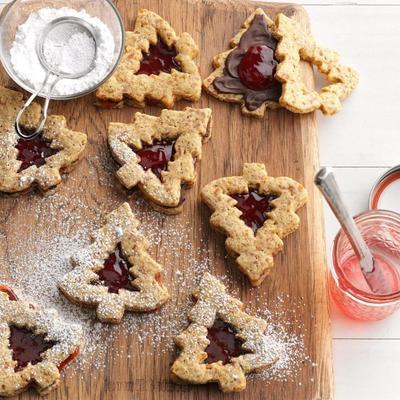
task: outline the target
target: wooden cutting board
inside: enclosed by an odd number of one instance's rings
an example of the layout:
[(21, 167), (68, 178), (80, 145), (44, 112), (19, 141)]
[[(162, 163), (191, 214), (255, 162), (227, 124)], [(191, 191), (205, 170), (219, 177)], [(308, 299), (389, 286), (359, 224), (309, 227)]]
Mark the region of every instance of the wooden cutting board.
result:
[[(73, 366), (68, 370), (60, 386), (48, 399), (111, 399), (115, 400), (212, 399), (328, 400), (333, 398), (333, 383), (330, 329), (327, 301), (324, 231), (321, 201), (313, 184), (313, 177), (319, 165), (318, 133), (314, 114), (299, 116), (282, 110), (271, 112), (261, 121), (242, 116), (238, 106), (220, 102), (204, 94), (200, 103), (194, 106), (212, 107), (214, 115), (213, 139), (204, 147), (204, 159), (197, 165), (198, 183), (186, 193), (186, 202), (183, 214), (175, 217), (160, 217), (159, 226), (162, 235), (164, 221), (177, 226), (190, 220), (193, 228), (191, 235), (193, 247), (208, 252), (210, 271), (218, 275), (230, 275), (230, 289), (234, 290), (250, 311), (267, 306), (274, 313), (276, 307), (287, 309), (292, 318), (286, 328), (298, 335), (304, 334), (304, 345), (309, 359), (301, 365), (298, 373), (286, 382), (258, 380), (248, 382), (247, 390), (240, 394), (222, 395), (214, 385), (199, 387), (176, 386), (169, 381), (169, 367), (175, 356), (174, 350), (162, 352), (163, 343), (152, 349), (147, 341), (142, 345), (136, 335), (120, 331), (119, 338), (107, 352), (107, 368), (89, 370), (84, 377), (73, 372)], [(275, 270), (258, 289), (252, 289), (231, 260), (224, 257), (224, 238), (210, 229), (208, 222), (210, 212), (199, 200), (199, 193), (202, 186), (218, 177), (240, 174), (244, 162), (265, 162), (270, 176), (289, 176), (304, 183), (309, 192), (309, 202), (299, 213), (301, 220), (300, 230), (286, 239), (284, 253), (277, 256)], [(92, 95), (75, 101), (52, 103), (50, 113), (65, 115), (73, 129), (88, 132), (89, 142), (86, 157), (58, 190), (60, 194), (76, 193), (61, 215), (74, 214), (75, 202), (86, 203), (88, 219), (112, 210), (116, 202), (126, 201), (126, 194), (117, 186), (104, 185), (100, 177), (106, 174), (112, 176), (114, 165), (92, 171), (90, 159), (96, 156), (109, 160), (106, 139), (107, 126), (110, 121), (128, 122), (132, 120), (134, 110), (130, 108), (119, 110), (102, 110), (94, 108)], [(201, 48), (200, 64), (202, 76), (206, 77), (211, 70), (212, 57), (228, 48), (228, 43), (257, 4), (234, 0), (117, 0), (116, 4), (122, 15), (127, 28), (132, 29), (138, 9), (145, 7), (158, 13), (171, 23), (177, 32), (188, 31)], [(20, 251), (22, 238), (31, 235), (39, 235), (42, 229), (54, 230), (54, 236), (62, 230), (62, 223), (49, 226), (42, 219), (46, 212), (46, 201), (41, 215), (33, 205), (36, 194), (17, 198), (0, 197), (0, 230), (3, 238), (0, 247), (0, 259), (7, 259), (8, 254)], [(166, 268), (166, 281), (171, 291), (173, 304), (189, 303), (188, 289), (175, 284), (170, 279), (178, 269), (184, 272), (188, 265), (186, 245), (172, 255), (153, 248), (153, 253)], [(300, 6), (258, 3), (272, 16), (281, 11), (298, 19), (304, 27), (308, 27), (308, 17)], [(304, 77), (309, 84), (314, 84), (311, 66), (304, 64)], [(11, 82), (2, 69), (0, 82), (10, 86)], [(33, 391), (20, 396), (23, 400), (37, 398)], [(3, 275), (12, 270), (13, 266), (2, 263)], [(160, 110), (150, 107), (144, 111), (157, 115)], [(122, 355), (116, 360), (111, 355), (117, 351)], [(182, 108), (188, 105), (181, 101), (176, 108)], [(168, 246), (166, 237), (160, 246)], [(185, 271), (195, 276), (197, 272)]]

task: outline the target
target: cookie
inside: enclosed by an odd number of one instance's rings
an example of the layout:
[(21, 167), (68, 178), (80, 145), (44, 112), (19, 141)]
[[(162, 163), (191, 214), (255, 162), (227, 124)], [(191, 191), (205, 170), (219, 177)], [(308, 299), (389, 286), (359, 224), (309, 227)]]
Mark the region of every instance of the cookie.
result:
[(114, 157), (121, 167), (117, 172), (117, 176), (122, 185), (129, 190), (138, 187), (143, 195), (153, 207), (165, 213), (174, 214), (181, 212), (183, 207), (182, 194), (182, 185), (192, 186), (196, 180), (195, 167), (195, 162), (202, 158), (202, 144), (210, 139), (211, 133), (212, 121), (210, 109), (197, 109), (187, 108), (183, 111), (162, 110), (160, 117), (136, 113), (132, 124), (114, 123), (109, 124), (108, 136), (109, 146)]
[(126, 32), (125, 52), (115, 73), (108, 81), (99, 88), (96, 94), (98, 105), (108, 107), (121, 107), (124, 103), (137, 107), (144, 107), (147, 101), (168, 108), (172, 108), (176, 100), (183, 99), (195, 102), (199, 100), (201, 95), (201, 79), (198, 68), (194, 60), (198, 55), (198, 48), (191, 36), (187, 33), (182, 33), (179, 37), (170, 25), (156, 13), (143, 9), (139, 11), (134, 32)]
[(82, 332), (80, 326), (75, 324), (68, 324), (62, 321), (55, 310), (42, 310), (27, 302), (18, 299), (14, 292), (8, 286), (0, 286), (0, 396), (11, 397), (16, 395), (33, 386), (40, 395), (47, 394), (58, 386), (60, 379), (60, 371), (79, 354), (79, 349), (82, 339)]
[(270, 272), (274, 264), (274, 256), (283, 249), (283, 238), (298, 229), (300, 220), (295, 211), (305, 204), (307, 199), (307, 192), (301, 184), (287, 177), (281, 177), (277, 178), (269, 177), (263, 164), (244, 164), (242, 176), (227, 177), (215, 180), (204, 187), (201, 193), (202, 199), (213, 212), (210, 221), (212, 227), (228, 236), (225, 243), (228, 252), (236, 258), (236, 262), (239, 268), (249, 279), (252, 286), (259, 286)]
[(204, 384), (216, 381), (223, 392), (238, 392), (246, 389), (246, 375), (252, 372), (265, 370), (279, 360), (278, 343), (266, 333), (267, 327), (267, 321), (252, 316), (243, 311), (243, 303), (228, 294), (225, 287), (219, 280), (208, 273), (203, 276), (198, 288), (193, 293), (196, 303), (188, 315), (190, 324), (184, 332), (175, 338), (175, 343), (180, 348), (180, 353), (171, 368), (172, 377), (178, 382), (194, 384)]
[[(215, 69), (211, 75), (203, 81), (203, 86), (207, 92), (221, 101), (241, 104), (241, 109), (244, 114), (255, 117), (262, 118), (268, 108), (274, 109), (279, 107), (279, 100), (281, 93), (281, 84), (273, 77), (278, 63), (274, 55), (277, 41), (272, 34), (273, 22), (260, 7), (254, 11), (244, 22), (243, 27), (230, 43), (232, 49), (216, 56), (213, 61)], [(255, 64), (263, 65), (262, 74), (259, 69), (255, 70)]]
[[(282, 95), (280, 99), (280, 105), (295, 113), (308, 113), (318, 109), (327, 115), (332, 115), (341, 110), (341, 101), (350, 95), (357, 85), (359, 80), (358, 73), (353, 69), (339, 63), (339, 54), (334, 51), (320, 47), (309, 33), (305, 32), (297, 22), (283, 14), (278, 14), (273, 31), (275, 36), (280, 40), (276, 50), (276, 55), (280, 62), (277, 68), (276, 77), (282, 84)], [(300, 60), (309, 61), (322, 73), (331, 84), (322, 88), (320, 93), (306, 86), (302, 80), (300, 64)]]
[(97, 317), (101, 322), (118, 323), (122, 320), (125, 310), (137, 312), (146, 312), (155, 310), (162, 306), (169, 298), (168, 292), (161, 282), (162, 266), (155, 261), (148, 252), (149, 243), (138, 230), (139, 223), (132, 212), (128, 203), (125, 203), (106, 217), (106, 224), (92, 235), (94, 242), (71, 259), (74, 269), (65, 275), (59, 284), (59, 289), (69, 300), (80, 305), (96, 308)]
[[(65, 117), (61, 116), (49, 116), (42, 134), (36, 139), (29, 141), (20, 139), (15, 130), (15, 118), (23, 103), (23, 94), (0, 86), (0, 192), (12, 194), (31, 191), (36, 185), (42, 192), (48, 192), (62, 182), (62, 174), (68, 173), (82, 157), (87, 143), (87, 138), (86, 134), (68, 129)], [(21, 124), (25, 130), (34, 130), (40, 121), (41, 109), (39, 104), (33, 103), (22, 117)]]

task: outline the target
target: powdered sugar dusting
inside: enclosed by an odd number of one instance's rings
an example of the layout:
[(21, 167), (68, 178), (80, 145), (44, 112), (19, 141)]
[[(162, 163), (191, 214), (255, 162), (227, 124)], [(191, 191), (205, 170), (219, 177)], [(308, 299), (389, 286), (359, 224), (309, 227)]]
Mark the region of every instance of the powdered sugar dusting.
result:
[[(97, 202), (98, 207), (95, 211), (87, 206), (85, 187), (81, 185), (74, 185), (81, 188), (75, 193), (65, 188), (51, 197), (30, 196), (29, 200), (37, 218), (35, 230), (29, 229), (17, 238), (7, 237), (8, 248), (0, 262), (9, 267), (9, 274), (3, 273), (2, 281), (14, 288), (18, 295), (45, 308), (55, 308), (68, 323), (79, 323), (82, 327), (85, 345), (81, 351), (81, 355), (70, 369), (85, 378), (79, 371), (95, 368), (104, 369), (110, 356), (109, 348), (122, 336), (132, 337), (141, 344), (148, 343), (155, 353), (172, 353), (175, 348), (172, 338), (182, 332), (188, 325), (187, 315), (192, 307), (191, 294), (205, 271), (213, 271), (213, 262), (208, 253), (208, 247), (200, 243), (199, 248), (193, 245), (193, 236), (198, 234), (197, 227), (193, 227), (193, 222), (183, 218), (166, 216), (155, 212), (142, 199), (130, 200), (133, 211), (141, 224), (139, 228), (151, 243), (150, 253), (159, 263), (168, 258), (170, 265), (164, 265), (166, 273), (163, 280), (173, 298), (155, 313), (126, 313), (121, 326), (102, 324), (96, 320), (94, 311), (70, 303), (58, 290), (57, 283), (72, 268), (69, 261), (71, 257), (81, 253), (90, 241), (90, 234), (102, 226), (104, 216), (121, 204), (120, 196), (109, 196), (107, 203)], [(261, 306), (257, 311), (258, 316), (266, 319), (269, 323), (268, 333), (274, 342), (280, 360), (270, 369), (254, 376), (258, 379), (263, 379), (284, 381), (294, 379), (301, 363), (308, 360), (301, 335), (292, 334), (292, 327), (284, 324), (288, 316), (283, 312), (271, 312)], [(130, 349), (125, 347), (120, 349), (113, 346), (112, 357), (117, 359), (129, 357)], [(220, 277), (228, 287), (237, 286), (237, 282), (226, 276)], [(100, 160), (91, 158), (89, 162), (89, 169), (95, 171)], [(253, 290), (254, 304), (262, 304), (258, 296), (259, 291)], [(101, 179), (105, 182), (109, 178), (102, 173)], [(183, 249), (186, 259), (181, 259)], [(124, 234), (117, 229), (116, 235)], [(235, 290), (228, 291), (236, 296)], [(77, 179), (72, 176), (67, 179)]]

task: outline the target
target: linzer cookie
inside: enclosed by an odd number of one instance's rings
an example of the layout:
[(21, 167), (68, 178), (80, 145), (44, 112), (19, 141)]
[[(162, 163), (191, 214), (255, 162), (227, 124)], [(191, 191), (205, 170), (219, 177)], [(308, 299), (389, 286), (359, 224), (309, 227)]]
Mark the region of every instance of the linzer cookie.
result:
[[(355, 70), (339, 63), (339, 54), (334, 51), (320, 47), (309, 33), (303, 31), (298, 22), (280, 13), (276, 19), (273, 31), (275, 36), (280, 40), (276, 50), (276, 55), (280, 62), (277, 68), (276, 77), (282, 84), (282, 95), (280, 99), (280, 104), (291, 111), (297, 113), (308, 113), (318, 109), (327, 115), (331, 115), (341, 110), (341, 101), (350, 95), (357, 85), (359, 79), (358, 74)], [(301, 77), (300, 60), (308, 61), (315, 65), (331, 84), (322, 88), (320, 93), (306, 86)]]
[(212, 121), (210, 109), (197, 109), (187, 108), (183, 111), (162, 110), (160, 117), (156, 117), (136, 112), (133, 124), (110, 123), (108, 134), (109, 146), (114, 157), (121, 166), (116, 175), (124, 187), (130, 190), (137, 186), (145, 197), (156, 209), (169, 214), (175, 214), (181, 212), (183, 206), (182, 191), (182, 185), (192, 186), (196, 180), (195, 167), (195, 162), (202, 158), (202, 144), (210, 139)]
[(147, 241), (138, 231), (139, 223), (132, 212), (128, 203), (125, 203), (107, 216), (105, 225), (92, 235), (94, 242), (71, 260), (74, 268), (71, 272), (67, 273), (59, 284), (60, 291), (70, 300), (75, 303), (96, 308), (98, 319), (103, 322), (117, 323), (122, 320), (125, 310), (140, 312), (146, 312), (155, 310), (162, 306), (169, 298), (168, 292), (161, 282), (162, 267), (147, 252), (149, 245)]
[(295, 211), (306, 203), (307, 193), (301, 184), (287, 177), (274, 178), (269, 177), (263, 164), (245, 164), (242, 176), (229, 177), (218, 179), (205, 186), (202, 190), (202, 199), (213, 211), (210, 222), (213, 227), (227, 236), (226, 245), (228, 252), (234, 256), (241, 271), (246, 274), (253, 286), (258, 286), (270, 272), (274, 263), (273, 257), (283, 249), (283, 238), (296, 230), (299, 226), (300, 220)]
[[(86, 133), (75, 132), (67, 128), (66, 119), (62, 116), (52, 116), (48, 117), (44, 130), (38, 138), (29, 141), (19, 138), (15, 130), (15, 118), (23, 103), (23, 97), (21, 93), (0, 87), (0, 192), (9, 193), (17, 193), (29, 191), (37, 185), (42, 191), (48, 191), (56, 187), (62, 180), (61, 175), (70, 171), (83, 155), (87, 141)], [(21, 124), (25, 130), (34, 130), (40, 121), (41, 109), (39, 104), (33, 103), (22, 118)]]
[(42, 310), (27, 302), (18, 299), (12, 290), (5, 286), (0, 286), (0, 396), (8, 397), (15, 396), (32, 386), (36, 389), (39, 394), (43, 395), (48, 393), (57, 387), (60, 381), (60, 371), (78, 355), (82, 337), (80, 325), (64, 323), (54, 310)]
[(167, 108), (172, 108), (176, 100), (183, 99), (191, 101), (199, 101), (201, 94), (201, 79), (198, 68), (194, 60), (198, 54), (198, 48), (191, 36), (187, 32), (178, 36), (170, 25), (156, 13), (143, 9), (139, 11), (134, 32), (126, 32), (126, 38), (125, 53), (115, 73), (108, 82), (101, 86), (97, 93), (98, 105), (108, 107), (117, 107), (122, 106), (124, 102), (135, 107), (144, 107), (147, 101), (161, 105)]
[(266, 333), (267, 327), (267, 321), (252, 316), (243, 311), (243, 304), (228, 294), (224, 285), (218, 279), (207, 273), (203, 277), (198, 288), (193, 293), (196, 303), (188, 315), (190, 326), (174, 340), (181, 351), (171, 368), (173, 378), (179, 382), (194, 384), (204, 384), (216, 381), (223, 392), (238, 392), (246, 389), (246, 375), (255, 371), (261, 371), (271, 366), (279, 360), (278, 343)]
[(256, 9), (244, 23), (243, 28), (230, 42), (233, 49), (216, 56), (213, 61), (215, 70), (203, 83), (208, 93), (223, 101), (242, 104), (242, 113), (256, 117), (263, 117), (267, 108), (279, 108), (279, 100), (281, 93), (281, 84), (274, 78), (278, 62), (275, 56), (277, 41), (272, 34), (273, 22), (262, 9)]

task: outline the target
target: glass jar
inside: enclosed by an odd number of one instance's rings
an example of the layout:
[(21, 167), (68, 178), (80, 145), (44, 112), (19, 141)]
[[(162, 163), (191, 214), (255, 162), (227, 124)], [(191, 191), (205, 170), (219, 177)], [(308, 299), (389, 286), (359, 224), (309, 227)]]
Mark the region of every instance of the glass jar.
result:
[(390, 279), (391, 290), (384, 294), (378, 294), (370, 290), (359, 269), (359, 281), (355, 280), (354, 276), (350, 279), (347, 270), (343, 268), (348, 264), (350, 259), (355, 256), (346, 234), (341, 229), (334, 240), (329, 279), (329, 289), (332, 297), (342, 311), (351, 318), (361, 320), (377, 320), (386, 318), (394, 312), (400, 305), (400, 214), (383, 210), (371, 210), (363, 213), (355, 217), (356, 223), (373, 254), (378, 255), (387, 261), (390, 266), (389, 274), (384, 277)]

